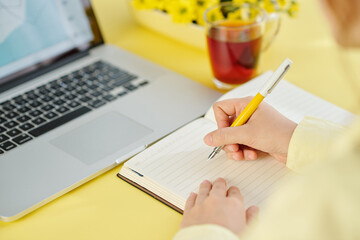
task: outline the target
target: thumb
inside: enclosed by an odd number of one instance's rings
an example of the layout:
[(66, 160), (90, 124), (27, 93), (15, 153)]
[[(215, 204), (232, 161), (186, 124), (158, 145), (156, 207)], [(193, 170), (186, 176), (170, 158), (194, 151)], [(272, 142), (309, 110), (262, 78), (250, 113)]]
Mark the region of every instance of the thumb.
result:
[(256, 219), (258, 218), (259, 212), (259, 208), (256, 206), (253, 206), (249, 207), (246, 211), (246, 219), (248, 225), (251, 221), (257, 220)]
[(204, 137), (204, 141), (206, 145), (217, 147), (215, 146), (220, 146), (230, 144), (240, 144), (250, 146), (251, 144), (251, 136), (252, 136), (246, 125), (241, 125), (243, 126), (222, 128), (209, 133)]

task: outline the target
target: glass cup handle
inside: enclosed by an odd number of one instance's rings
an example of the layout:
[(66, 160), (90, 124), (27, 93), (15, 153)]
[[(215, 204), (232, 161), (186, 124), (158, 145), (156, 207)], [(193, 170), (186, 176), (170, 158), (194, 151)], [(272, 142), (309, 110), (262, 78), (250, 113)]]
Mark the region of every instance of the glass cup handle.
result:
[(267, 50), (269, 46), (270, 46), (274, 39), (277, 35), (279, 31), (281, 23), (280, 19), (280, 15), (276, 13), (270, 13), (269, 12), (268, 17), (265, 27), (265, 31), (263, 39), (263, 43), (262, 50), (263, 51)]

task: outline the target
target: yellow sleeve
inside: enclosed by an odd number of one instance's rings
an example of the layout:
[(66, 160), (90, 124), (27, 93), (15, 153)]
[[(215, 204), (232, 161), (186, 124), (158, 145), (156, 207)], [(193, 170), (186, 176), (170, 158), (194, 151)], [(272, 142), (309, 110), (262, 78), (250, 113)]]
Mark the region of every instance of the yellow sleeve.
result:
[(218, 225), (210, 224), (206, 224), (204, 225), (198, 225), (189, 227), (182, 229), (174, 236), (173, 240), (217, 240), (221, 239), (222, 240), (239, 240), (237, 236), (229, 230), (228, 229)]
[(357, 128), (353, 128), (342, 138), (338, 141), (331, 154), (331, 156), (326, 162), (318, 162), (310, 166), (304, 171), (302, 175), (286, 182), (284, 186), (268, 199), (268, 205), (264, 206), (261, 214), (256, 225), (254, 225), (245, 232), (241, 239), (252, 240), (275, 240), (304, 239), (315, 240), (360, 239), (359, 217), (360, 213), (360, 152), (359, 148), (360, 144), (360, 122)]
[(298, 125), (295, 130), (291, 139), (289, 146), (287, 161), (287, 167), (294, 171), (298, 172), (302, 170), (303, 168), (316, 161), (324, 158), (332, 148), (334, 143), (345, 131), (345, 127), (341, 125), (328, 121), (311, 117), (305, 117)]

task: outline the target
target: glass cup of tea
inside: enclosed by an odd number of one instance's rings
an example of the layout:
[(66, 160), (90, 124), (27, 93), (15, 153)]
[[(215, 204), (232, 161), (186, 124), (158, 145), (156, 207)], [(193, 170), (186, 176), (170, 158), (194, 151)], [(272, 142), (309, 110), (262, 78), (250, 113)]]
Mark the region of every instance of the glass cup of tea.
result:
[(204, 14), (206, 25), (206, 30), (208, 51), (215, 84), (219, 89), (229, 90), (247, 81), (256, 76), (261, 52), (268, 47), (279, 30), (280, 22), (280, 17), (276, 14), (269, 15), (264, 9), (254, 4), (248, 3), (243, 4), (230, 2), (225, 2), (213, 6), (207, 9)]

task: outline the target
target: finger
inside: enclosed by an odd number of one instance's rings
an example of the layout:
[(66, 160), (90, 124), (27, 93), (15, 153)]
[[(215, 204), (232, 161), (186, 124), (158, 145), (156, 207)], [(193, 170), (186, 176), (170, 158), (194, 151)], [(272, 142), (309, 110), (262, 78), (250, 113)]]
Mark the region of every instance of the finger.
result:
[[(231, 123), (235, 117), (239, 115), (240, 113), (246, 106), (251, 100), (250, 96), (249, 98), (232, 99), (216, 102), (213, 106), (214, 113), (218, 128), (228, 127), (232, 124)], [(229, 119), (229, 117), (233, 117), (233, 119)]]
[(210, 190), (211, 190), (212, 186), (211, 182), (207, 180), (205, 180), (200, 184), (199, 188), (199, 192), (195, 202), (195, 204), (199, 204), (203, 202), (209, 194)]
[(205, 144), (209, 145), (210, 146), (219, 146), (231, 144), (241, 144), (252, 147), (253, 143), (251, 128), (249, 131), (249, 128), (245, 125), (241, 125), (243, 126), (233, 127), (228, 127), (219, 129), (212, 132), (211, 132), (205, 136), (204, 140)]
[(219, 196), (226, 196), (226, 183), (225, 179), (221, 178), (217, 178), (214, 182), (212, 188), (210, 192), (210, 195)]
[(195, 204), (196, 198), (197, 198), (197, 194), (193, 192), (191, 192), (186, 202), (184, 210), (184, 213), (188, 212)]
[(237, 144), (227, 144), (229, 145), (225, 145), (223, 148), (224, 151), (228, 153), (231, 152), (237, 152), (239, 149), (239, 145)]
[(253, 206), (249, 207), (246, 211), (246, 217), (247, 223), (251, 223), (250, 222), (257, 219), (259, 214), (259, 208), (256, 206)]
[(227, 193), (227, 197), (237, 198), (238, 199), (242, 201), (243, 201), (243, 197), (238, 187), (234, 186), (232, 186), (228, 189)]
[(238, 161), (244, 160), (244, 158), (243, 151), (241, 150), (238, 151), (233, 153), (229, 153), (227, 154), (228, 158), (233, 160)]
[(245, 161), (246, 160), (256, 160), (257, 158), (257, 152), (253, 149), (248, 148), (244, 148), (243, 151)]

